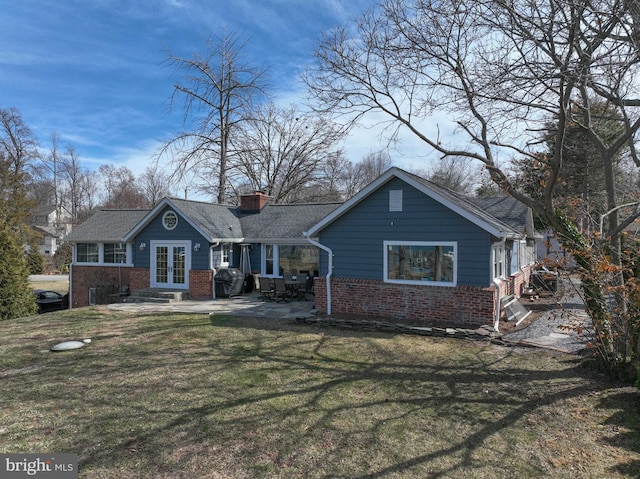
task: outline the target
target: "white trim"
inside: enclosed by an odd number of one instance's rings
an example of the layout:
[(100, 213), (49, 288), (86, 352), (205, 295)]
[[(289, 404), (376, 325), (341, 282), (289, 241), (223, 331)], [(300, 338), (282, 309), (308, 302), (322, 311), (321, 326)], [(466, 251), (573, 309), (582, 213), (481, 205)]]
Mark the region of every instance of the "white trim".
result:
[(174, 212), (196, 230), (202, 237), (207, 239), (210, 242), (215, 242), (216, 240), (211, 238), (195, 223), (185, 214), (168, 198), (163, 198), (145, 217), (124, 236), (123, 241), (128, 242), (153, 221), (163, 208), (167, 207), (171, 208)]
[[(171, 210), (167, 210), (162, 216), (162, 220), (161, 218), (162, 225), (166, 230), (171, 231), (175, 229), (178, 226), (179, 218), (178, 214), (175, 211)], [(167, 224), (167, 218), (170, 214), (174, 219), (175, 217), (175, 222), (172, 227)]]
[[(132, 259), (133, 259), (133, 243), (126, 243), (126, 263), (113, 263), (104, 261), (104, 244), (110, 244), (123, 243), (123, 241), (80, 241), (73, 244), (73, 249), (72, 254), (73, 260), (73, 264), (81, 266), (87, 266), (130, 267), (134, 266)], [(98, 262), (82, 262), (78, 261), (77, 248), (78, 244), (98, 244)]]
[[(458, 265), (457, 250), (458, 252), (457, 242), (447, 241), (411, 241), (389, 240), (383, 242), (383, 281), (386, 283), (434, 286), (438, 286), (453, 287), (457, 286), (457, 273)], [(453, 248), (453, 276), (452, 281), (419, 280), (395, 279), (388, 278), (388, 246), (400, 246), (402, 245), (407, 246), (445, 246)]]
[[(192, 241), (188, 240), (150, 240), (150, 287), (167, 287), (179, 289), (189, 289), (189, 275), (191, 268)], [(164, 283), (158, 283), (156, 280), (157, 266), (156, 262), (157, 258), (156, 249), (159, 246), (166, 246), (170, 247), (181, 246), (185, 248), (185, 283), (177, 284), (172, 282)]]

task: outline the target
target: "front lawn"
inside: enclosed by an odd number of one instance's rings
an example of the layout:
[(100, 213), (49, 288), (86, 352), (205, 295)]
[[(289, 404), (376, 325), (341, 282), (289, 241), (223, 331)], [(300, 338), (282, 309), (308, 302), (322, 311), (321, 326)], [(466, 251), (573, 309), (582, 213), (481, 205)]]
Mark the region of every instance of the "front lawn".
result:
[[(0, 453), (78, 453), (81, 478), (487, 478), (633, 478), (640, 476), (640, 403), (636, 389), (606, 382), (603, 376), (581, 364), (577, 357), (540, 350), (502, 347), (483, 342), (368, 333), (354, 333), (299, 325), (294, 322), (180, 314), (171, 315), (116, 313), (99, 308), (86, 308), (0, 322)], [(47, 350), (59, 341), (92, 339), (83, 349), (54, 353)]]

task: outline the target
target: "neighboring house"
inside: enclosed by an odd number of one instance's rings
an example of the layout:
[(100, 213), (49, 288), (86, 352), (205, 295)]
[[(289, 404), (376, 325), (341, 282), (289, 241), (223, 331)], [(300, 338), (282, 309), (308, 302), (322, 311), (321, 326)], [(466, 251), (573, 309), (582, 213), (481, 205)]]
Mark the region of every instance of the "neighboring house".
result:
[(219, 268), (240, 267), (243, 272), (275, 277), (290, 271), (316, 276), (316, 308), (329, 313), (355, 314), (425, 322), (478, 325), (495, 323), (501, 299), (507, 295), (519, 296), (525, 283), (535, 254), (531, 211), (513, 199), (505, 197), (468, 199), (397, 168), (392, 168), (347, 202), (340, 204), (269, 204), (269, 198), (260, 193), (243, 196), (239, 207), (165, 198), (151, 210), (102, 210), (74, 230), (66, 239), (75, 245), (71, 277), (71, 307), (89, 304), (89, 290), (104, 285), (128, 286), (131, 290), (154, 287), (186, 290), (194, 300), (214, 297), (214, 275)]
[(71, 231), (72, 225), (72, 215), (65, 207), (57, 208), (54, 206), (43, 206), (36, 209), (30, 221), (30, 225), (41, 237), (38, 247), (39, 252), (45, 256), (53, 256), (67, 234)]

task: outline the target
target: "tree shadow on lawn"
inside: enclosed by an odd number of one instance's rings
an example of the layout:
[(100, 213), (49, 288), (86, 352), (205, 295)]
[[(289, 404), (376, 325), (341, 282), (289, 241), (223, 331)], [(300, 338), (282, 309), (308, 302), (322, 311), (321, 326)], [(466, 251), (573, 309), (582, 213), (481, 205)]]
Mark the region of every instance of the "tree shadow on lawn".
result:
[(638, 454), (638, 458), (627, 463), (617, 465), (614, 470), (619, 473), (629, 477), (640, 477), (640, 392), (634, 387), (628, 387), (621, 390), (617, 393), (606, 397), (601, 400), (598, 406), (605, 415), (609, 411), (615, 411), (604, 422), (604, 424), (617, 426), (614, 434), (606, 438), (606, 442), (617, 448), (624, 448)]
[[(80, 471), (134, 468), (141, 477), (170, 477), (195, 471), (199, 456), (205, 455), (223, 476), (270, 463), (282, 478), (299, 473), (308, 477), (381, 478), (431, 470), (429, 477), (452, 477), (488, 467), (503, 474), (515, 472), (501, 462), (495, 440), (505, 433), (504, 441), (522, 427), (523, 418), (532, 418), (569, 399), (603, 389), (603, 376), (587, 374), (577, 358), (559, 355), (557, 369), (522, 367), (521, 356), (532, 353), (451, 339), (424, 339), (437, 353), (430, 357), (406, 357), (401, 344), (378, 344), (378, 340), (393, 338), (389, 333), (363, 333), (301, 325), (287, 321), (209, 318), (199, 315), (166, 315), (153, 325), (133, 322), (125, 328), (125, 335), (142, 341), (127, 343), (111, 337), (118, 351), (101, 359), (100, 343), (83, 352), (95, 361), (87, 379), (96, 390), (87, 390), (71, 382), (53, 404), (64, 404), (56, 414), (67, 414), (84, 424), (73, 437), (59, 438), (66, 451), (80, 451)], [(620, 411), (608, 421), (619, 419), (623, 426), (638, 404), (626, 396), (611, 395), (601, 402), (602, 409)], [(403, 433), (434, 436), (435, 445), (424, 444), (423, 451), (402, 451), (404, 436), (396, 444), (390, 431), (395, 426)], [(636, 452), (640, 434), (637, 427), (611, 445)], [(82, 373), (82, 361), (59, 358), (60, 374)], [(245, 330), (238, 335), (209, 334), (205, 327), (210, 326)], [(627, 474), (638, 471), (638, 463), (616, 465), (616, 473)], [(534, 476), (545, 476), (539, 464), (520, 462)], [(178, 339), (176, 344), (150, 340), (165, 334)], [(340, 459), (355, 456), (354, 462), (344, 467)], [(460, 427), (461, 433), (453, 434), (448, 428)], [(354, 344), (365, 338), (366, 347)], [(379, 439), (390, 441), (387, 449)], [(479, 465), (478, 455), (487, 459)], [(452, 357), (443, 356), (449, 348)]]

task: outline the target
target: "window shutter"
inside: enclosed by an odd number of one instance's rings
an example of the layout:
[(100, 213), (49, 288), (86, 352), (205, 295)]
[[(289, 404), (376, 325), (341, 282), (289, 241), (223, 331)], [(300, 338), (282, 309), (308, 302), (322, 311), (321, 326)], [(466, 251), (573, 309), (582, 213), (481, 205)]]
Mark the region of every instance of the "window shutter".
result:
[(403, 207), (403, 190), (389, 190), (389, 212), (397, 212), (402, 211)]

